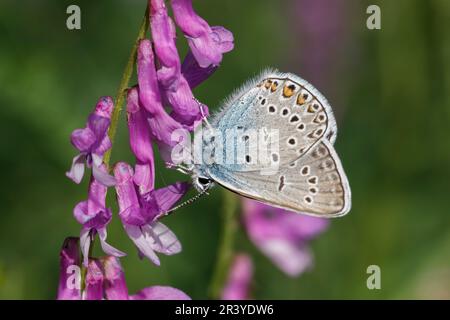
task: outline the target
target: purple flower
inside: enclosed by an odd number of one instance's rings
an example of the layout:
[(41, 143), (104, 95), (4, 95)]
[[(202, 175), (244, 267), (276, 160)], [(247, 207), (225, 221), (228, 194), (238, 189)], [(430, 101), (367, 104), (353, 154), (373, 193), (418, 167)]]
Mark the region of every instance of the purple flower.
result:
[(222, 54), (232, 50), (234, 46), (232, 33), (223, 27), (210, 27), (207, 22), (196, 14), (192, 6), (192, 0), (172, 0), (171, 2), (176, 23), (179, 25), (188, 40), (189, 45), (192, 52), (200, 67), (205, 68), (209, 67), (211, 65), (215, 66), (219, 65), (222, 59)]
[(77, 129), (72, 132), (71, 137), (71, 143), (80, 153), (73, 158), (71, 170), (65, 175), (78, 184), (84, 176), (85, 162), (87, 167), (92, 169), (92, 173), (98, 181), (106, 186), (111, 186), (115, 184), (114, 178), (103, 171), (99, 169), (103, 161), (103, 156), (106, 151), (111, 148), (111, 142), (107, 134), (108, 129), (110, 124), (110, 120), (113, 107), (113, 102), (111, 97), (101, 97), (98, 102), (93, 113), (90, 114), (86, 127), (82, 129)]
[(104, 277), (104, 288), (105, 296), (107, 300), (128, 300), (128, 291), (125, 279), (125, 275), (121, 265), (119, 259), (113, 256), (108, 256), (101, 259), (103, 267)]
[(222, 293), (222, 300), (242, 300), (249, 299), (250, 293), (249, 295), (250, 284), (253, 274), (253, 265), (251, 259), (248, 255), (244, 254), (239, 254), (235, 256), (229, 272), (228, 279)]
[(154, 286), (145, 288), (138, 292), (137, 294), (129, 296), (125, 279), (125, 275), (121, 265), (119, 259), (110, 256), (101, 259), (103, 267), (103, 287), (106, 300), (187, 300), (191, 298), (181, 291), (175, 288), (164, 286)]
[(130, 300), (191, 300), (190, 297), (180, 290), (172, 287), (166, 286), (154, 286), (148, 287), (143, 289), (136, 294), (129, 296)]
[(193, 89), (201, 83), (207, 79), (217, 70), (218, 66), (211, 65), (205, 68), (200, 67), (197, 61), (190, 50), (185, 57), (181, 67), (182, 74), (188, 83), (191, 89)]
[(103, 300), (103, 287), (104, 277), (101, 262), (97, 259), (89, 259), (89, 262), (87, 266), (87, 270), (85, 282), (86, 285), (85, 290), (83, 297), (84, 300)]
[[(107, 187), (97, 181), (95, 177), (92, 177), (89, 185), (88, 199), (77, 204), (74, 209), (74, 217), (79, 223), (83, 225), (80, 235), (80, 244), (84, 259), (84, 265), (87, 266), (88, 262), (89, 249), (93, 236), (98, 233), (102, 249), (106, 254), (117, 256), (123, 256), (126, 254), (113, 247), (106, 242), (107, 235), (106, 226), (110, 221), (112, 216), (111, 210), (105, 206)], [(97, 169), (106, 171), (104, 163)]]
[(271, 207), (250, 199), (243, 199), (243, 206), (245, 223), (248, 234), (253, 243), (279, 267), (282, 271), (291, 276), (297, 276), (311, 266), (312, 262), (312, 256), (307, 245), (307, 242), (325, 230), (328, 225), (327, 220), (294, 213), (281, 209)]
[(149, 191), (144, 193), (145, 189), (135, 183), (141, 180), (134, 177), (132, 168), (127, 163), (119, 162), (114, 169), (114, 173), (117, 180), (116, 189), (117, 197), (120, 211), (119, 215), (124, 226), (125, 230), (138, 249), (140, 254), (146, 257), (158, 266), (160, 262), (154, 251), (169, 255), (175, 254), (181, 252), (181, 245), (173, 232), (169, 230), (166, 226), (157, 220), (174, 205), (185, 193), (189, 187), (189, 183), (182, 183), (178, 182), (163, 188)]
[(60, 253), (60, 277), (58, 289), (57, 300), (77, 300), (81, 299), (81, 286), (79, 274), (78, 274), (80, 262), (79, 246), (79, 239), (74, 237), (69, 237), (65, 239), (65, 240)]
[(137, 106), (141, 105), (147, 112), (148, 121), (150, 128), (150, 132), (153, 138), (166, 145), (173, 146), (177, 142), (171, 140), (171, 135), (174, 130), (181, 129), (182, 125), (172, 118), (163, 108), (161, 95), (159, 89), (158, 80), (156, 76), (155, 64), (150, 40), (141, 40), (138, 50), (138, 76), (139, 90), (137, 96), (135, 90), (131, 90), (128, 95), (128, 104), (132, 104)]
[[(163, 0), (150, 0), (150, 22), (155, 51), (161, 66), (157, 73), (157, 77), (165, 101), (169, 103), (173, 110), (172, 117), (178, 122), (192, 130), (196, 121), (200, 120), (203, 116), (198, 103), (194, 98), (190, 85), (181, 72), (181, 64), (175, 41), (176, 34), (174, 25), (168, 14)], [(203, 113), (207, 115), (207, 107), (203, 106)], [(139, 85), (141, 88), (141, 81)]]
[(142, 188), (141, 192), (147, 192), (154, 189), (154, 178), (155, 174), (154, 170), (154, 159), (150, 128), (148, 120), (148, 114), (145, 109), (140, 107), (138, 89), (134, 87), (129, 90), (127, 98), (127, 109), (130, 147), (136, 158), (136, 163), (135, 168), (136, 172), (135, 176), (136, 184)]

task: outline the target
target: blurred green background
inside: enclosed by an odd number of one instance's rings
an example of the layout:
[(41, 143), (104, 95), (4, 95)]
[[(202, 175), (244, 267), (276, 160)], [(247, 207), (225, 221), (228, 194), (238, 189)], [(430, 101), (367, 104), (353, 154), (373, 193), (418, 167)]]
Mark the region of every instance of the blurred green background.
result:
[[(235, 49), (225, 56), (220, 69), (207, 81), (195, 90), (196, 96), (213, 110), (226, 95), (248, 78), (268, 66), (295, 73), (311, 81), (328, 99), (336, 111), (340, 131), (336, 144), (352, 187), (353, 207), (349, 215), (333, 221), (327, 231), (311, 243), (315, 258), (315, 268), (295, 279), (286, 277), (264, 256), (255, 249), (242, 231), (237, 237), (237, 249), (250, 252), (255, 262), (254, 297), (266, 299), (341, 298), (395, 299), (402, 298), (450, 298), (450, 62), (450, 2), (446, 0), (348, 1), (322, 1), (319, 9), (316, 1), (296, 0), (274, 1), (260, 0), (194, 1), (195, 9), (212, 25), (223, 25), (235, 34)], [(99, 95), (114, 95), (145, 8), (145, 0), (84, 1), (0, 0), (0, 162), (1, 166), (0, 205), (0, 299), (54, 299), (57, 290), (60, 246), (67, 235), (78, 235), (80, 227), (72, 217), (72, 207), (86, 197), (87, 179), (79, 186), (64, 177), (75, 151), (68, 141), (72, 130), (83, 126)], [(131, 241), (127, 238), (116, 215), (109, 228), (109, 242), (130, 254), (123, 261), (130, 293), (154, 284), (179, 287), (194, 298), (206, 298), (218, 244), (223, 191), (217, 188), (206, 198), (166, 219), (185, 247), (182, 253), (171, 257), (161, 256), (162, 264), (159, 268), (138, 259)], [(113, 161), (123, 160), (132, 161), (124, 117), (113, 153)], [(66, 7), (71, 4), (80, 5), (82, 14), (82, 30), (69, 31), (66, 27)], [(366, 8), (370, 3), (381, 6), (382, 30), (368, 30)], [(382, 274), (382, 290), (368, 290), (366, 268), (372, 264), (380, 265)], [(159, 163), (157, 180), (160, 186), (186, 177), (162, 168)], [(178, 42), (181, 54), (186, 52), (186, 43), (179, 32)], [(113, 192), (109, 192), (110, 204), (117, 214)], [(329, 16), (334, 14), (335, 21), (330, 25)], [(314, 34), (328, 27), (320, 37)]]

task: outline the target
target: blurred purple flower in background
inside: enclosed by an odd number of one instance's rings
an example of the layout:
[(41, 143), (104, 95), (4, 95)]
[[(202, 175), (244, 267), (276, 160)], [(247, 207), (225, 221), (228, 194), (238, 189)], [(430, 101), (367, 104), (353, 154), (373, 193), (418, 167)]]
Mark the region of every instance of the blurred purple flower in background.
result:
[(267, 256), (285, 273), (290, 276), (298, 276), (309, 267), (312, 265), (312, 256), (308, 247), (308, 241), (312, 239), (324, 231), (328, 225), (328, 220), (324, 219), (307, 216), (272, 207), (250, 199), (243, 199), (243, 211), (245, 224), (248, 235), (254, 244)]
[(83, 177), (86, 163), (88, 168), (92, 168), (92, 172), (94, 176), (98, 181), (106, 186), (113, 186), (115, 183), (114, 177), (99, 169), (103, 161), (103, 156), (106, 151), (111, 148), (111, 141), (107, 134), (110, 124), (110, 120), (113, 107), (113, 102), (111, 97), (102, 97), (98, 102), (93, 113), (90, 114), (86, 127), (82, 129), (77, 129), (72, 132), (71, 139), (72, 145), (81, 153), (74, 157), (70, 171), (65, 174), (75, 182), (79, 184)]
[(230, 268), (227, 281), (224, 288), (222, 292), (222, 300), (245, 300), (250, 298), (250, 284), (252, 279), (253, 273), (253, 264), (251, 258), (247, 254), (240, 253), (235, 256)]

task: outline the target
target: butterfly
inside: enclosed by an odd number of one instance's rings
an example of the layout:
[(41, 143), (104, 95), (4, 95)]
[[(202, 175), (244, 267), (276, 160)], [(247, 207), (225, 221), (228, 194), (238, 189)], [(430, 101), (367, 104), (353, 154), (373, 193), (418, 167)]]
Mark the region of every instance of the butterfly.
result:
[(338, 217), (346, 214), (351, 209), (351, 193), (348, 181), (340, 160), (333, 146), (336, 139), (337, 127), (330, 104), (320, 92), (305, 80), (293, 74), (269, 70), (249, 81), (223, 102), (222, 110), (214, 116), (201, 140), (200, 158), (209, 160), (195, 163), (186, 170), (192, 175), (194, 187), (200, 192), (192, 201), (209, 190), (216, 183), (238, 194), (270, 205), (299, 213), (321, 217)]

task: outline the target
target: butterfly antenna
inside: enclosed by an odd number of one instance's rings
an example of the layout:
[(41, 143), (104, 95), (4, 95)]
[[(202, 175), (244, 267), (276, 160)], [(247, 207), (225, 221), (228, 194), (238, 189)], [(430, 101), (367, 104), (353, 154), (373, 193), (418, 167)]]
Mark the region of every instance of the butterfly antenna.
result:
[(193, 197), (174, 207), (164, 213), (163, 216), (167, 216), (171, 213), (185, 206), (194, 202), (200, 198), (204, 195), (207, 194), (208, 189), (205, 189)]

